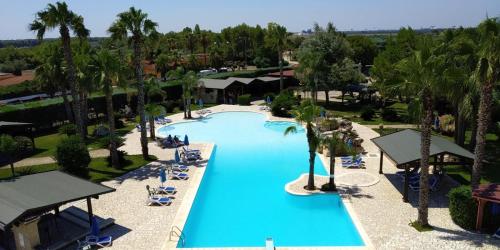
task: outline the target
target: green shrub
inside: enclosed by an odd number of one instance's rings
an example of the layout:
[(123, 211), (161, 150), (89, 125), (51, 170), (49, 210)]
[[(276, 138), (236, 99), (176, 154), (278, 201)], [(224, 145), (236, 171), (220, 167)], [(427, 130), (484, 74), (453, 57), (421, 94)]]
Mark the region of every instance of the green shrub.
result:
[(77, 136), (70, 136), (70, 137), (62, 139), (57, 146), (56, 153), (56, 159), (59, 166), (61, 166), (62, 170), (85, 178), (88, 176), (88, 165), (91, 160), (88, 149), (83, 141)]
[(388, 108), (383, 108), (381, 111), (381, 116), (383, 120), (388, 121), (398, 121), (399, 117), (398, 118), (398, 114), (394, 109)]
[(121, 113), (117, 112), (115, 112), (114, 115), (115, 128), (118, 129), (124, 128), (125, 126), (125, 125), (122, 119), (126, 118)]
[(463, 228), (469, 230), (474, 229), (476, 221), (477, 205), (476, 201), (472, 197), (471, 189), (467, 186), (462, 186), (453, 189), (448, 193), (449, 199), (449, 209), (452, 220), (458, 225)]
[(251, 97), (249, 94), (244, 94), (246, 95), (242, 95), (238, 96), (237, 101), (238, 104), (241, 105), (250, 105), (250, 101)]
[(27, 156), (32, 154), (34, 149), (32, 140), (30, 138), (23, 136), (18, 136), (14, 137), (14, 139), (16, 142), (16, 155), (19, 156)]
[(75, 125), (73, 124), (64, 124), (66, 125), (62, 125), (58, 130), (59, 134), (65, 134), (69, 136), (76, 135), (77, 131), (77, 129)]
[(298, 100), (293, 95), (293, 93), (286, 91), (284, 91), (276, 97), (273, 101), (271, 105), (271, 111), (274, 116), (283, 117), (289, 117), (291, 116), (289, 112), (293, 107), (294, 106), (298, 104)]
[(124, 145), (125, 139), (115, 134), (114, 138), (109, 135), (102, 137), (98, 139), (98, 143), (101, 148), (108, 148), (109, 144), (110, 144), (112, 139), (116, 142), (117, 147), (120, 147)]
[(361, 112), (361, 118), (366, 121), (372, 120), (375, 115), (375, 111), (371, 106), (367, 106), (363, 108)]

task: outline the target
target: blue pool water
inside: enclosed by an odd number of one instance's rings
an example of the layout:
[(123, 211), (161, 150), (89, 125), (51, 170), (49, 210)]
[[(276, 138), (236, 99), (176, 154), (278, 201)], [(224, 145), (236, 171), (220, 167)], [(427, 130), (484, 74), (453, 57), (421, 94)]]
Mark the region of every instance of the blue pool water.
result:
[[(227, 112), (212, 115), (201, 121), (181, 123), (164, 127), (159, 130), (160, 135), (189, 135), (191, 141), (215, 142), (216, 146), (207, 168), (183, 231), (186, 236), (185, 247), (251, 247), (264, 246), (266, 237), (273, 237), (276, 246), (358, 246), (364, 244), (338, 195), (293, 196), (284, 191), (285, 184), (295, 179), (301, 174), (308, 172), (308, 149), (304, 130), (300, 129), (297, 134), (284, 136), (283, 131), (289, 126), (296, 123), (284, 122), (267, 122), (264, 115), (248, 112)], [(317, 157), (315, 171), (319, 174), (327, 174), (321, 162)]]

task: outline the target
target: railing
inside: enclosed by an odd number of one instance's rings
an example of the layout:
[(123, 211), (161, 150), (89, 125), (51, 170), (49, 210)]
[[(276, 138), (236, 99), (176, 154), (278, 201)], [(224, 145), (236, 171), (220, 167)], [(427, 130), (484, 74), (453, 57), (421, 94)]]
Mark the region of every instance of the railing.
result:
[(178, 237), (181, 241), (181, 245), (184, 246), (185, 244), (185, 238), (186, 238), (184, 234), (180, 228), (174, 225), (175, 226), (172, 226), (169, 236), (169, 241), (172, 241), (172, 236)]

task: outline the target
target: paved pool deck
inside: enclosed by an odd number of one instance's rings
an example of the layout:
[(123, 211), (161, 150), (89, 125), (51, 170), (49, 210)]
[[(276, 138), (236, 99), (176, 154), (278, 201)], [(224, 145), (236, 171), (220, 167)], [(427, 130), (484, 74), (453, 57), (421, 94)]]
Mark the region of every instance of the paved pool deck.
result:
[[(452, 222), (448, 212), (446, 192), (457, 184), (447, 177), (437, 192), (432, 194), (429, 211), (429, 220), (436, 230), (430, 232), (420, 233), (407, 224), (417, 218), (417, 192), (410, 192), (410, 203), (402, 203), (402, 183), (394, 174), (397, 170), (387, 158), (384, 159), (384, 175), (378, 175), (379, 151), (369, 139), (379, 135), (368, 127), (353, 123), (353, 127), (364, 140), (363, 146), (367, 152), (364, 169), (342, 169), (337, 158), (336, 175), (339, 179), (339, 186), (348, 191), (344, 201), (355, 223), (364, 229), (373, 249), (498, 249), (500, 242), (488, 236), (462, 230)], [(170, 180), (166, 183), (179, 189), (172, 206), (156, 207), (146, 206), (146, 184), (154, 187), (159, 185), (158, 174), (160, 163), (173, 159), (174, 150), (160, 148), (153, 143), (149, 143), (150, 154), (157, 156), (159, 160), (111, 181), (102, 183), (117, 189), (114, 193), (101, 196), (98, 200), (93, 200), (94, 213), (105, 218), (114, 218), (117, 224), (105, 230), (102, 234), (110, 234), (115, 238), (111, 249), (174, 249), (178, 238), (174, 237), (169, 241), (169, 235), (173, 226), (181, 228), (187, 217), (206, 165), (206, 161), (189, 168), (190, 179), (186, 181)], [(272, 117), (269, 112), (261, 111), (259, 106), (218, 105), (210, 108), (211, 112), (250, 111), (266, 114), (269, 120), (283, 120), (290, 121), (290, 119)], [(140, 133), (135, 129), (125, 136), (125, 144), (120, 148), (131, 154), (141, 154), (141, 149), (139, 141)], [(195, 142), (191, 147), (201, 149), (205, 160), (210, 156), (214, 145), (209, 142)], [(174, 122), (184, 122), (183, 114), (169, 116)], [(302, 249), (363, 249), (363, 247), (331, 248), (301, 248)], [(328, 159), (322, 155), (320, 156), (328, 172)], [(86, 211), (86, 203), (75, 204)], [(304, 161), (304, 173), (308, 172), (308, 163)], [(265, 243), (263, 238), (262, 248), (244, 248), (247, 249), (263, 249)], [(373, 176), (379, 179), (373, 184)], [(285, 247), (277, 249), (296, 249)], [(361, 185), (368, 182), (373, 185)]]

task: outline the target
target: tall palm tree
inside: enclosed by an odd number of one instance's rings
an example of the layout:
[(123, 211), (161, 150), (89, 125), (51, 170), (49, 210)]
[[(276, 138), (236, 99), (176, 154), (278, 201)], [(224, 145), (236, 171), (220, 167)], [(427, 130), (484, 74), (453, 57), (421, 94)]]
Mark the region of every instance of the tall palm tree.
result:
[(193, 88), (195, 88), (198, 82), (198, 79), (195, 72), (191, 71), (190, 71), (183, 76), (182, 83), (183, 93), (184, 103), (184, 109), (187, 113), (187, 118), (190, 119), (192, 118), (191, 109), (191, 104)]
[(156, 30), (157, 24), (149, 19), (147, 14), (138, 9), (131, 7), (129, 11), (123, 12), (117, 15), (118, 19), (114, 22), (108, 30), (111, 34), (112, 38), (116, 40), (121, 40), (127, 37), (130, 32), (131, 35), (130, 39), (133, 47), (133, 64), (134, 66), (138, 92), (138, 108), (141, 130), (141, 145), (143, 158), (148, 159), (148, 143), (146, 127), (146, 120), (144, 107), (145, 103), (144, 83), (143, 74), (143, 69), (141, 64), (142, 56), (142, 46), (146, 37), (152, 34), (156, 34)]
[(118, 155), (115, 124), (113, 102), (112, 98), (113, 92), (113, 85), (119, 85), (124, 83), (124, 68), (121, 66), (120, 61), (116, 55), (112, 54), (109, 50), (103, 49), (96, 54), (92, 61), (94, 73), (93, 76), (97, 85), (105, 93), (106, 106), (109, 130), (109, 148), (112, 165), (116, 168), (120, 167), (119, 159)]
[(500, 77), (500, 24), (494, 19), (488, 19), (480, 24), (479, 28), (481, 35), (481, 48), (479, 54), (479, 60), (475, 74), (475, 79), (481, 84), (480, 89), (480, 99), (477, 122), (476, 146), (474, 151), (475, 155), (471, 179), (471, 186), (476, 187), (480, 182), (482, 166), (485, 156), (486, 133), (490, 121), (491, 111), (493, 100), (492, 92), (493, 93), (494, 84), (497, 84)]
[(210, 43), (210, 33), (207, 31), (203, 30), (202, 32), (201, 30), (199, 41), (200, 39), (200, 43), (203, 49), (204, 59), (204, 65), (206, 68), (207, 64), (207, 49)]
[(330, 154), (330, 160), (329, 165), (330, 163), (329, 182), (328, 191), (336, 191), (336, 187), (334, 178), (335, 168), (335, 154), (337, 146), (341, 143), (343, 143), (341, 139), (340, 138), (340, 133), (336, 131), (334, 131), (331, 135), (327, 136), (324, 136), (320, 137), (320, 143), (328, 147), (328, 150)]
[[(308, 182), (306, 188), (308, 190), (315, 190), (314, 179), (314, 167), (316, 154), (316, 150), (319, 144), (319, 139), (314, 129), (313, 122), (315, 118), (319, 116), (320, 111), (320, 107), (309, 101), (302, 102), (302, 104), (292, 111), (293, 116), (294, 116), (296, 121), (300, 123), (305, 123), (306, 127), (306, 134), (308, 143), (309, 151), (309, 171)], [(297, 133), (297, 126), (290, 126), (285, 130), (284, 134), (287, 135), (291, 133)]]
[(273, 23), (269, 23), (268, 25), (267, 40), (270, 46), (277, 50), (278, 54), (279, 67), (280, 73), (280, 90), (281, 92), (284, 88), (283, 75), (283, 52), (286, 48), (286, 46), (288, 34), (286, 27), (278, 25), (279, 24)]
[(164, 107), (158, 104), (153, 103), (149, 103), (145, 105), (145, 110), (149, 120), (150, 128), (150, 137), (153, 141), (154, 140), (156, 139), (155, 134), (155, 125), (154, 118), (164, 114), (166, 113)]
[(64, 2), (58, 2), (55, 4), (48, 4), (46, 9), (38, 12), (34, 21), (30, 24), (29, 29), (37, 32), (37, 39), (42, 40), (47, 30), (51, 30), (58, 27), (59, 29), (64, 55), (67, 67), (67, 76), (73, 101), (74, 117), (78, 132), (83, 138), (84, 134), (82, 123), (80, 100), (78, 95), (79, 91), (79, 87), (76, 81), (75, 68), (71, 46), (70, 29), (76, 34), (76, 36), (82, 39), (88, 37), (89, 31), (84, 27), (83, 17), (69, 10), (67, 4)]
[(402, 90), (409, 93), (403, 93), (408, 95), (412, 94), (416, 96), (421, 108), (421, 153), (420, 168), (421, 169), (420, 182), (418, 216), (417, 222), (423, 226), (428, 226), (429, 180), (429, 161), (431, 138), (431, 130), (433, 119), (433, 104), (436, 94), (440, 92), (438, 89), (443, 81), (443, 62), (442, 58), (433, 54), (433, 45), (432, 38), (426, 36), (422, 38), (416, 51), (409, 57), (404, 59), (397, 65), (397, 69), (401, 74), (404, 80), (404, 83), (394, 85), (393, 87), (403, 86)]

